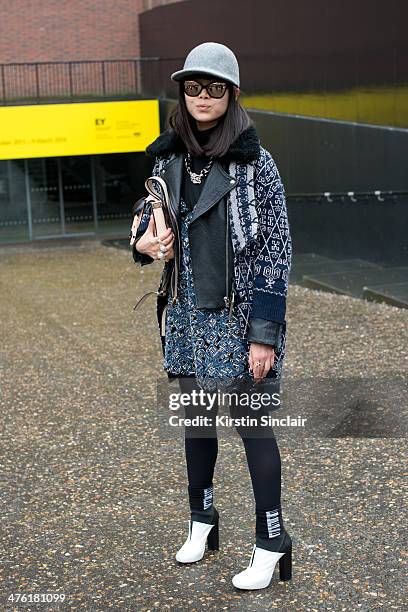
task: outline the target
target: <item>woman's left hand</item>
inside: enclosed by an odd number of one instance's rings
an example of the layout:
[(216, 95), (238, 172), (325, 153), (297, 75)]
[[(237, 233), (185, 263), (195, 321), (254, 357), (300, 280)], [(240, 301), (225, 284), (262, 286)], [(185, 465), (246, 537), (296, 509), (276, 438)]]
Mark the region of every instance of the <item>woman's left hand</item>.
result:
[(253, 372), (255, 383), (263, 381), (262, 380), (273, 366), (275, 357), (274, 348), (269, 345), (252, 342), (250, 343), (249, 362), (249, 369)]

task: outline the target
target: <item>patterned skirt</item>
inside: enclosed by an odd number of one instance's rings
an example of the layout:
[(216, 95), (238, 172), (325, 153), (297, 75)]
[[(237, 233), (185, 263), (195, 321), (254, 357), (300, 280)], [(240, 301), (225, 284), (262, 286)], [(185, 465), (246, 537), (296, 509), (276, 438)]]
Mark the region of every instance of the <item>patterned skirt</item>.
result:
[(177, 304), (172, 305), (169, 301), (166, 318), (165, 345), (163, 367), (170, 374), (182, 377), (194, 375), (201, 387), (209, 390), (219, 387), (228, 387), (231, 382), (237, 379), (248, 380), (253, 379), (248, 367), (249, 343), (241, 334), (239, 323), (235, 315), (229, 321), (229, 309), (225, 307), (215, 309), (195, 308), (195, 295), (189, 245), (188, 226), (193, 213), (189, 211), (183, 198), (180, 199), (180, 236), (182, 247)]

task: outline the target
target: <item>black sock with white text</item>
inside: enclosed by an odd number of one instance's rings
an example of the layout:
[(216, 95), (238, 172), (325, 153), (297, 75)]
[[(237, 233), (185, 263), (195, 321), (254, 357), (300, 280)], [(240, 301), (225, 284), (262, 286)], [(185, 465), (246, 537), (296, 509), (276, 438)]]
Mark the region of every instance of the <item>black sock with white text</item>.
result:
[(282, 516), (281, 505), (271, 510), (260, 509), (256, 509), (256, 545), (267, 550), (274, 551), (279, 544), (285, 531)]
[(189, 485), (188, 488), (191, 516), (191, 520), (211, 524), (214, 515), (213, 498), (213, 488), (212, 484), (205, 488), (197, 488)]

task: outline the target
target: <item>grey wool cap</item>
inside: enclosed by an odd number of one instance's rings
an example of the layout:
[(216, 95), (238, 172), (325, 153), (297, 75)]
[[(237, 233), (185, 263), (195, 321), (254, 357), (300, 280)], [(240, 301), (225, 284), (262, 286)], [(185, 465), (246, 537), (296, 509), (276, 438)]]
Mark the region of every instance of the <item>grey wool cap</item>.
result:
[(224, 79), (232, 83), (238, 87), (240, 86), (239, 67), (237, 59), (234, 53), (226, 46), (222, 44), (214, 42), (205, 42), (192, 49), (186, 57), (183, 69), (175, 72), (171, 74), (171, 79), (175, 81), (179, 81), (183, 78), (198, 73), (206, 74)]

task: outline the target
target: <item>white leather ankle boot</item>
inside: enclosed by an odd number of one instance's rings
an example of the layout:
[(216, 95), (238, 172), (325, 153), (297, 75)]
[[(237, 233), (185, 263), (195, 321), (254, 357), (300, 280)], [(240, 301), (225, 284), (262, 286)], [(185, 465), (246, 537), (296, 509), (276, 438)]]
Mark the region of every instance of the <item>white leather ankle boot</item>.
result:
[(260, 589), (268, 587), (271, 581), (276, 564), (279, 560), (280, 580), (284, 581), (290, 580), (292, 576), (291, 566), (292, 556), (292, 543), (289, 535), (285, 532), (285, 536), (277, 552), (273, 552), (254, 545), (250, 561), (247, 568), (233, 577), (232, 581), (234, 586), (241, 589)]
[(214, 515), (212, 524), (203, 523), (189, 520), (189, 533), (187, 539), (178, 551), (176, 555), (176, 560), (182, 563), (190, 563), (198, 561), (202, 559), (204, 555), (206, 542), (208, 539), (208, 550), (219, 550), (218, 513), (214, 508)]

